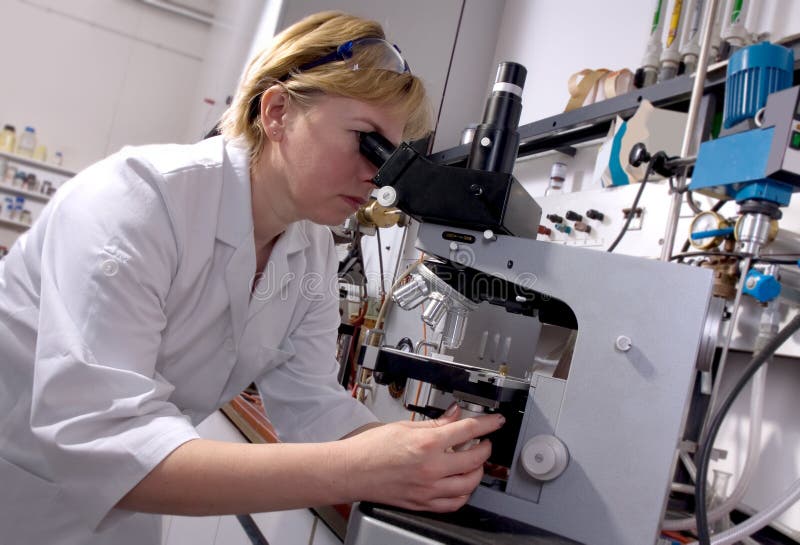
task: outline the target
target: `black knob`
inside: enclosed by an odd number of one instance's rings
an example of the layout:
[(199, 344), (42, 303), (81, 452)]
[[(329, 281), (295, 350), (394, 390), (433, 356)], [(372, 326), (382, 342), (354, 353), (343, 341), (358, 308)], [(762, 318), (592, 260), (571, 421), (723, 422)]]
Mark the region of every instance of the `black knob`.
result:
[(564, 218), (556, 214), (549, 214), (546, 216), (548, 220), (555, 224), (559, 224), (564, 222)]
[(631, 149), (629, 156), (629, 161), (630, 165), (634, 167), (638, 167), (642, 164), (651, 161), (651, 156), (648, 152), (646, 147), (644, 143), (639, 142), (634, 145)]
[(586, 216), (590, 219), (594, 220), (601, 221), (604, 219), (604, 214), (596, 210), (592, 209), (591, 209), (586, 212)]
[(571, 210), (568, 210), (565, 215), (568, 220), (573, 221), (582, 221), (583, 217), (583, 216)]

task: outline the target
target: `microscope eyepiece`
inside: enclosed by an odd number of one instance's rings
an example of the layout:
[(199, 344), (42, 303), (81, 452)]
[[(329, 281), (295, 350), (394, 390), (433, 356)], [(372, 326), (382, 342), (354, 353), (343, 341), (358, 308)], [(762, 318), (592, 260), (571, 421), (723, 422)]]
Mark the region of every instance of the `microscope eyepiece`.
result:
[(396, 148), (391, 142), (378, 132), (369, 132), (371, 133), (360, 132), (360, 144), (359, 148), (361, 153), (366, 156), (369, 161), (379, 168), (388, 160)]
[(526, 68), (518, 63), (508, 62), (503, 62), (499, 64), (493, 88), (493, 92), (502, 91), (510, 92), (521, 97), (523, 87), (525, 83), (527, 72)]
[(523, 65), (511, 62), (503, 62), (499, 64), (495, 81), (491, 94), (487, 100), (481, 124), (477, 128), (474, 135), (467, 167), (473, 169), (506, 173), (511, 173), (516, 159), (519, 142), (518, 126), (522, 109), (522, 93), (527, 71)]

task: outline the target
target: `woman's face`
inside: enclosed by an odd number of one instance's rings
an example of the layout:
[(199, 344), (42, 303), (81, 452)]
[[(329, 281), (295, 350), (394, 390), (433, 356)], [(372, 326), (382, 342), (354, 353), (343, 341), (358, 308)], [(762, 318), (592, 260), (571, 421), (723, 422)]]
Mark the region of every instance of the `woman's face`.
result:
[(304, 109), (290, 103), (286, 110), (280, 139), (271, 143), (275, 148), (272, 155), (278, 159), (282, 176), (295, 217), (309, 220), (322, 225), (337, 225), (366, 201), (375, 186), (371, 181), (378, 169), (359, 152), (359, 133), (377, 131), (397, 146), (401, 142), (405, 119), (395, 110), (349, 98), (322, 95), (311, 107)]

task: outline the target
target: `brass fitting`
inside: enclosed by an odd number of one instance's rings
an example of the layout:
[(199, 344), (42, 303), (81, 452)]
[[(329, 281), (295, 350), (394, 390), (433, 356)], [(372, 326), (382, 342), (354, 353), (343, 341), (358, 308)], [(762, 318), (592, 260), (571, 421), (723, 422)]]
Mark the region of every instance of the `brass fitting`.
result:
[(370, 202), (360, 207), (356, 213), (356, 219), (362, 226), (371, 227), (384, 228), (396, 225), (403, 227), (407, 224), (408, 218), (402, 211), (394, 207), (385, 207), (381, 205), (375, 200), (371, 200)]

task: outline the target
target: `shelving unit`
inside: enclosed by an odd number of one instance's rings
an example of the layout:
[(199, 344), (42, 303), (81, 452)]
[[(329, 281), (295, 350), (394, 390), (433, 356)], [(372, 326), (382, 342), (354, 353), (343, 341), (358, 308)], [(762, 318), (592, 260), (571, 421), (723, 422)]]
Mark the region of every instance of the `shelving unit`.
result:
[(10, 153), (0, 151), (0, 157), (8, 159), (11, 162), (21, 165), (46, 171), (67, 178), (73, 177), (76, 173), (58, 166)]
[(6, 227), (20, 231), (24, 231), (30, 228), (30, 224), (21, 222), (16, 220), (0, 217), (0, 227)]
[(26, 197), (32, 200), (45, 203), (50, 200), (50, 196), (37, 192), (32, 191), (5, 183), (0, 183), (0, 192), (13, 194)]
[[(681, 111), (688, 111), (694, 79), (694, 75), (683, 75), (643, 89), (634, 89), (629, 93), (519, 126), (520, 142), (517, 157), (521, 158), (552, 150), (557, 150), (572, 155), (574, 151), (573, 146), (606, 136), (613, 121), (618, 116), (627, 119), (635, 113), (642, 100), (649, 100), (655, 107)], [(722, 62), (711, 66), (705, 80), (704, 89), (705, 104), (701, 106), (700, 119), (713, 114), (715, 102), (721, 106), (724, 95), (727, 62)], [(430, 154), (429, 159), (438, 164), (452, 166), (466, 166), (471, 144), (462, 145)], [(800, 74), (800, 39), (780, 44), (792, 49), (796, 60), (794, 66), (795, 82)], [(700, 128), (701, 136), (707, 136), (708, 124)]]
[[(0, 160), (7, 160), (9, 164), (16, 167), (20, 170), (35, 172), (40, 181), (48, 179), (57, 187), (67, 179), (72, 177), (76, 174), (58, 166), (2, 151), (0, 151)], [(47, 204), (51, 196), (25, 188), (13, 186), (11, 184), (0, 181), (0, 201), (3, 196), (13, 196), (26, 198), (26, 202), (31, 203), (31, 207), (25, 206), (25, 208), (30, 210), (34, 220), (38, 215), (41, 207)], [(30, 223), (24, 222), (6, 217), (0, 216), (0, 245), (10, 246), (19, 234), (31, 227)], [(4, 177), (5, 172), (0, 172), (0, 180)], [(0, 205), (0, 209), (5, 207)]]

